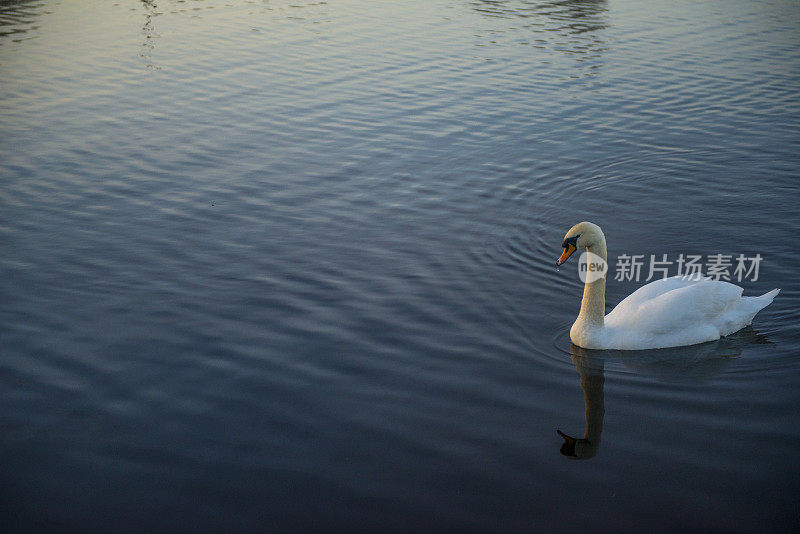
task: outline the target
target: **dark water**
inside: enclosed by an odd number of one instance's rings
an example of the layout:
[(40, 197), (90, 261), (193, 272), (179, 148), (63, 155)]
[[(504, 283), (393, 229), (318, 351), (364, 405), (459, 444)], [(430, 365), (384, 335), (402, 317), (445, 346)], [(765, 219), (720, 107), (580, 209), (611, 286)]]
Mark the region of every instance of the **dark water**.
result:
[[(800, 196), (800, 8), (796, 2), (488, 1), (378, 2), (106, 1), (0, 2), (0, 515), (3, 530), (411, 531), (415, 529), (509, 531), (621, 530), (787, 532), (800, 530), (800, 336), (798, 332)], [(782, 293), (748, 330), (729, 340), (691, 348), (633, 353), (596, 353), (570, 348), (568, 329), (578, 310), (581, 287), (574, 264), (553, 268), (565, 230), (582, 219), (602, 225), (612, 254), (762, 254), (759, 278), (740, 283), (751, 296), (780, 286)], [(609, 281), (609, 308), (643, 283)]]

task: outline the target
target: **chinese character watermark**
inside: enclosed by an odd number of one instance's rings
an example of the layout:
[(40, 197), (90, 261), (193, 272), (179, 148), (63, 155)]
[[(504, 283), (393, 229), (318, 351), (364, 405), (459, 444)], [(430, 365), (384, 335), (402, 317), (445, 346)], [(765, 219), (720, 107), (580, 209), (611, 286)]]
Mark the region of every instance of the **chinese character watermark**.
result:
[[(619, 254), (613, 269), (603, 263), (603, 277), (607, 271), (613, 271), (615, 281), (641, 281), (645, 274), (644, 282), (671, 276), (680, 276), (707, 277), (714, 280), (743, 282), (742, 280), (757, 281), (759, 276), (759, 268), (763, 259), (761, 255), (747, 256), (741, 253), (737, 256), (720, 254), (705, 255), (705, 262), (703, 255), (681, 254), (673, 260), (666, 254), (657, 255), (651, 254), (646, 262), (644, 255)], [(595, 255), (583, 268), (585, 272), (579, 269), (580, 279), (584, 282), (592, 264), (599, 265), (598, 260), (603, 260)]]

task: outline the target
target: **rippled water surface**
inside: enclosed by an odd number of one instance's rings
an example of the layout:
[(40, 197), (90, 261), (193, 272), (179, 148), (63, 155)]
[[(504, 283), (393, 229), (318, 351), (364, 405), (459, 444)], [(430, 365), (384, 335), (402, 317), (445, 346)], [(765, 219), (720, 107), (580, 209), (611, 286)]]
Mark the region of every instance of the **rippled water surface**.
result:
[[(800, 252), (800, 7), (797, 2), (509, 1), (436, 0), (428, 2), (178, 0), (0, 1), (0, 519), (3, 531), (62, 530), (374, 531), (457, 530), (513, 531), (620, 530), (788, 532), (800, 530), (800, 337), (797, 332)], [(750, 296), (778, 287), (783, 291), (747, 330), (727, 340), (690, 348), (630, 353), (585, 351), (570, 346), (568, 330), (579, 308), (581, 285), (573, 263), (554, 269), (564, 232), (581, 219), (603, 226), (611, 255), (761, 254), (759, 278), (741, 282)], [(609, 280), (608, 309), (643, 282)]]

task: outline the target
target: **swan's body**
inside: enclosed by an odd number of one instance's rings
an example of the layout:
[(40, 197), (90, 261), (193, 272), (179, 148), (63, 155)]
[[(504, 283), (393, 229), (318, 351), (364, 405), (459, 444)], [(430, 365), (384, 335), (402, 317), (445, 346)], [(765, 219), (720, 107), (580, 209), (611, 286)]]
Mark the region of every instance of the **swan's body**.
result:
[[(589, 349), (638, 350), (682, 346), (712, 341), (735, 332), (750, 324), (757, 312), (770, 304), (779, 291), (775, 289), (759, 297), (742, 297), (743, 289), (733, 284), (699, 276), (685, 277), (678, 276), (655, 281), (643, 286), (627, 297), (605, 317), (605, 277), (586, 282), (580, 313), (570, 331), (570, 338), (575, 345)], [(605, 237), (598, 226), (584, 221), (573, 227), (565, 236), (564, 252), (558, 263), (563, 263), (576, 249), (583, 248), (607, 261)]]

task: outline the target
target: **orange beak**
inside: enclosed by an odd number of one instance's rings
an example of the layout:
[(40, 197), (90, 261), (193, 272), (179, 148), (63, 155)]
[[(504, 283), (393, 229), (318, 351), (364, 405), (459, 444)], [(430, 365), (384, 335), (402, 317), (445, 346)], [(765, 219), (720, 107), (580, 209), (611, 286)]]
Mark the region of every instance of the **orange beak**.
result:
[(562, 254), (556, 262), (556, 265), (559, 266), (563, 264), (575, 251), (576, 247), (571, 244), (567, 244), (567, 247), (565, 247)]

